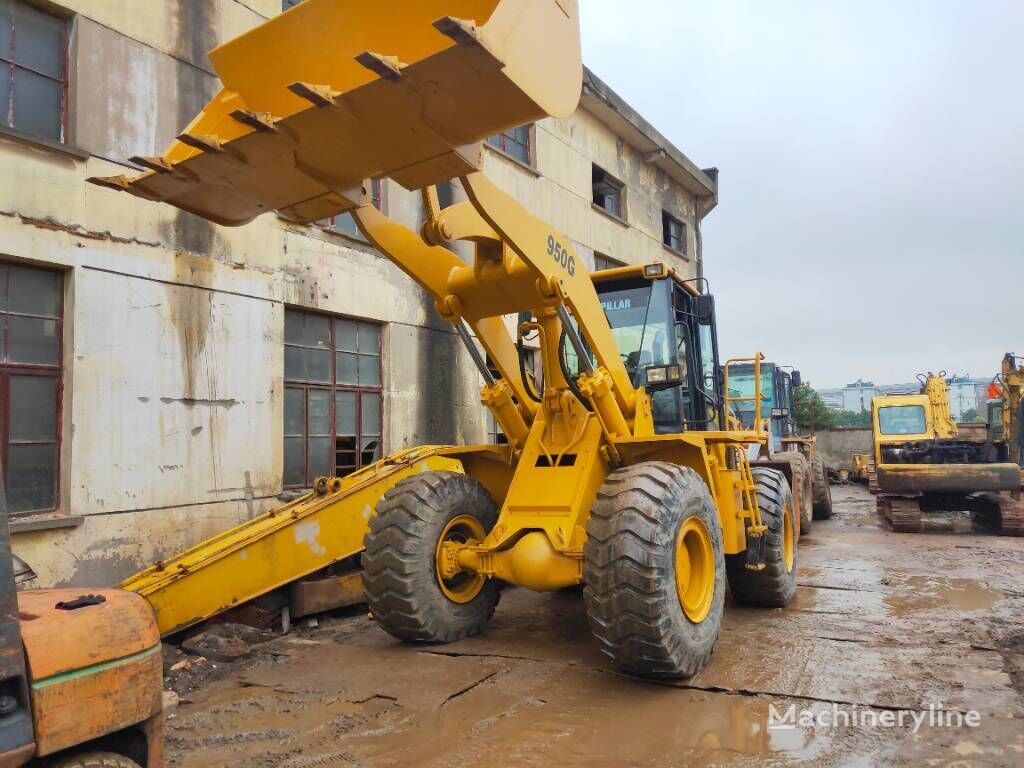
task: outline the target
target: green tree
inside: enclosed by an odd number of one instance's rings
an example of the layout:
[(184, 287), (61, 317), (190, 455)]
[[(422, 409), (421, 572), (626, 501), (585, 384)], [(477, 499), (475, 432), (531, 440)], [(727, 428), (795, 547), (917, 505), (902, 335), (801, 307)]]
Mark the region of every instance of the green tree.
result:
[(842, 410), (836, 416), (836, 426), (847, 427), (871, 427), (871, 413), (868, 411), (858, 411)]
[(819, 394), (813, 389), (809, 383), (804, 383), (795, 389), (793, 395), (795, 415), (798, 427), (801, 431), (812, 431), (820, 429), (827, 429), (835, 424), (835, 412), (829, 409)]
[(958, 421), (960, 423), (986, 423), (987, 419), (975, 408), (970, 408), (962, 413)]

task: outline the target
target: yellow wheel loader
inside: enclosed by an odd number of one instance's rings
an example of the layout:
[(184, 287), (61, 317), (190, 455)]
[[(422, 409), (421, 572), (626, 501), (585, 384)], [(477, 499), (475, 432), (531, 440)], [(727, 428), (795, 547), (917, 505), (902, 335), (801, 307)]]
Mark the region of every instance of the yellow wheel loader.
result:
[(961, 436), (951, 415), (945, 373), (919, 375), (921, 386), (919, 394), (878, 396), (872, 402), (874, 482), (877, 487), (876, 503), (878, 513), (897, 532), (917, 532), (930, 527), (941, 529), (952, 527), (954, 520), (948, 516), (928, 517), (929, 512), (971, 511), (976, 523), (984, 527), (996, 526), (1006, 534), (1021, 534), (1024, 515), (1020, 503), (1001, 503), (1002, 492), (1019, 490), (1021, 481), (1020, 467), (993, 454), (990, 442), (969, 440)]
[[(209, 54), (224, 87), (161, 158), (136, 158), (150, 170), (140, 176), (93, 179), (95, 183), (173, 205), (224, 225), (240, 225), (269, 210), (298, 223), (350, 211), (366, 239), (434, 297), (436, 309), (461, 337), (484, 382), (481, 397), (508, 439), (507, 446), (426, 448), (403, 452), (348, 478), (322, 479), (314, 493), (139, 574), (124, 585), (150, 597), (164, 629), (176, 629), (362, 550), (364, 590), (373, 616), (391, 635), (409, 642), (448, 642), (480, 632), (495, 609), (500, 581), (544, 591), (583, 584), (587, 615), (602, 650), (625, 671), (656, 677), (691, 676), (708, 660), (719, 632), (727, 582), (738, 601), (784, 607), (795, 593), (798, 524), (788, 483), (776, 469), (751, 469), (745, 449), (765, 439), (757, 430), (726, 430), (718, 363), (714, 303), (704, 284), (682, 279), (661, 262), (588, 274), (571, 241), (484, 177), (481, 140), (503, 130), (551, 115), (565, 117), (575, 110), (582, 86), (576, 0), (453, 0), (380, 4), (340, 0), (308, 0)], [(371, 206), (367, 179), (386, 176), (424, 196), (427, 220), (417, 233)], [(434, 185), (458, 176), (470, 200), (441, 209)], [(530, 379), (522, 363), (524, 334), (538, 337), (542, 380)], [(475, 246), (470, 264), (445, 246), (461, 241)], [(320, 552), (294, 545), (303, 536), (319, 532)], [(519, 315), (517, 340), (506, 330), (505, 317)]]
[[(826, 468), (822, 459), (815, 451), (815, 437), (799, 435), (794, 402), (794, 390), (801, 385), (800, 373), (772, 362), (739, 360), (727, 362), (723, 369), (729, 401), (736, 404), (734, 411), (741, 426), (748, 429), (761, 424), (770, 437), (761, 447), (755, 464), (782, 469), (790, 483), (799, 514), (801, 534), (809, 531), (815, 519), (824, 520), (832, 517), (831, 491)], [(755, 382), (759, 382), (760, 400), (755, 402)]]

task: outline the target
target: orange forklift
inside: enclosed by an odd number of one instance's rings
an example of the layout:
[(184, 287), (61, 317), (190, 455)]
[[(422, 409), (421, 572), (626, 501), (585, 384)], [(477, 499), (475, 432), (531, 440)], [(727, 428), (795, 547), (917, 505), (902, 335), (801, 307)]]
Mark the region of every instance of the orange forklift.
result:
[(17, 584), (35, 577), (29, 568), (12, 555), (4, 490), (0, 484), (0, 768), (26, 766), (54, 768), (163, 768), (162, 661), (160, 634), (151, 608), (142, 596), (116, 589), (93, 590), (59, 589), (17, 591)]

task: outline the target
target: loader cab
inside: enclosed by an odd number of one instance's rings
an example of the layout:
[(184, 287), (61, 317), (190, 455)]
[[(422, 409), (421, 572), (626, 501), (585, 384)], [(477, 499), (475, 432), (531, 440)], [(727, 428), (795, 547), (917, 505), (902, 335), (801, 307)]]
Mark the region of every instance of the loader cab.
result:
[(699, 293), (691, 281), (681, 280), (659, 263), (639, 267), (624, 267), (594, 274), (596, 288), (626, 368), (635, 387), (645, 387), (651, 396), (655, 430), (659, 435), (691, 430), (714, 430), (723, 424), (715, 314), (713, 297), (708, 292)]
[[(773, 452), (782, 451), (782, 439), (796, 437), (798, 433), (793, 402), (793, 389), (800, 384), (799, 371), (786, 371), (775, 363), (765, 362), (760, 365), (760, 388), (762, 395), (760, 419), (770, 419), (770, 430)], [(730, 366), (728, 382), (730, 398), (738, 398), (736, 415), (744, 429), (756, 429), (757, 411), (753, 400), (756, 390), (754, 364), (743, 363)]]

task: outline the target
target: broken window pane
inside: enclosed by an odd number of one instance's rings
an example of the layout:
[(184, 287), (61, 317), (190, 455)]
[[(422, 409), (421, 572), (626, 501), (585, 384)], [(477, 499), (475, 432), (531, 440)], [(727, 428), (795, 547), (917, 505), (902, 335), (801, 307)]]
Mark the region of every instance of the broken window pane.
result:
[(602, 208), (616, 217), (623, 218), (622, 207), (622, 183), (610, 176), (597, 165), (592, 165), (592, 185), (593, 203)]
[(9, 439), (13, 441), (28, 441), (55, 440), (57, 433), (57, 385), (56, 378), (49, 376), (10, 376), (10, 416)]
[(376, 461), (380, 458), (380, 438), (377, 436), (364, 436), (361, 446), (361, 459), (363, 467)]
[(8, 342), (8, 358), (10, 362), (37, 364), (59, 364), (59, 348), (57, 331), (58, 325), (56, 321), (29, 317), (8, 316), (9, 337)]
[(286, 437), (284, 441), (284, 462), (283, 485), (303, 485), (305, 481), (305, 440), (301, 437)]
[(33, 8), (23, 3), (18, 3), (15, 7), (14, 21), (16, 45), (16, 60), (18, 64), (54, 78), (62, 79), (64, 68), (64, 51), (63, 38), (65, 23), (62, 19)]
[(8, 448), (8, 468), (7, 499), (10, 512), (22, 512), (51, 509), (55, 507), (56, 444), (11, 444)]
[(13, 127), (21, 131), (56, 141), (62, 140), (62, 106), (63, 84), (21, 68), (14, 69)]
[(58, 316), (60, 310), (61, 274), (50, 270), (26, 268), (12, 265), (10, 269), (9, 308), (12, 312), (40, 315)]
[(356, 435), (357, 392), (347, 391), (336, 391), (335, 397), (336, 435)]

